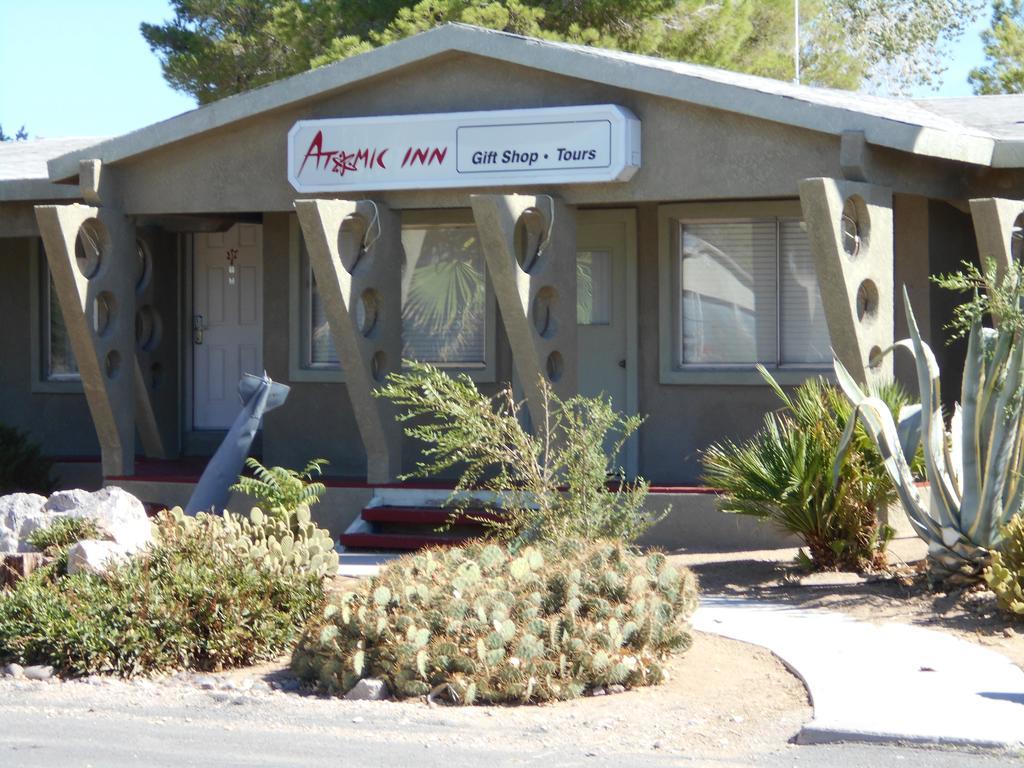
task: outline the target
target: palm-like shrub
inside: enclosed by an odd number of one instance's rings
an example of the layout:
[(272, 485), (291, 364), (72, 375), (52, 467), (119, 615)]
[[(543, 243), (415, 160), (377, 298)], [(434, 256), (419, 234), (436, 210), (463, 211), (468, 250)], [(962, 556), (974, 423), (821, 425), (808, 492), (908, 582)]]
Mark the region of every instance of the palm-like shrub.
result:
[(244, 493), (257, 500), (257, 505), (266, 513), (273, 516), (285, 516), (301, 508), (309, 509), (316, 503), (326, 490), (325, 484), (313, 480), (314, 475), (322, 474), (322, 467), (328, 463), (325, 459), (313, 459), (300, 471), (278, 466), (265, 468), (256, 458), (248, 457), (245, 465), (253, 472), (254, 477), (241, 476), (231, 490)]
[[(628, 481), (616, 460), (624, 444), (643, 422), (639, 416), (625, 417), (613, 408), (609, 399), (577, 397), (562, 401), (542, 382), (546, 398), (535, 434), (524, 427), (523, 407), (508, 386), (492, 397), (481, 394), (468, 376), (452, 377), (428, 364), (411, 362), (403, 373), (392, 374), (376, 394), (390, 399), (403, 410), (398, 419), (406, 424), (406, 434), (425, 444), (425, 458), (410, 477), (431, 477), (455, 467), (461, 474), (450, 502), (453, 507), (492, 507), (497, 514), (479, 518), (493, 535), (507, 541), (610, 538), (633, 541), (657, 519), (643, 510), (649, 484), (642, 479)], [(492, 491), (492, 496), (469, 496), (465, 491)]]
[[(805, 565), (820, 570), (841, 569), (862, 570), (885, 565), (885, 546), (892, 536), (892, 528), (880, 523), (877, 515), (896, 499), (893, 485), (867, 433), (862, 429), (852, 435), (851, 449), (845, 454), (839, 482), (833, 485), (832, 476), (844, 430), (854, 410), (840, 391), (820, 378), (808, 379), (789, 396), (762, 366), (758, 369), (783, 403), (782, 411), (767, 414), (762, 427), (751, 439), (739, 444), (728, 440), (711, 446), (702, 456), (705, 483), (722, 491), (721, 510), (758, 517), (800, 537), (809, 553), (801, 558)], [(878, 386), (876, 393), (889, 412), (914, 411), (904, 390), (893, 381)]]
[(382, 678), (398, 698), (444, 691), (455, 702), (525, 703), (574, 698), (592, 687), (614, 684), (633, 686), (656, 684), (664, 679), (663, 663), (669, 653), (690, 647), (688, 619), (696, 607), (696, 580), (688, 570), (673, 566), (662, 553), (643, 556), (618, 542), (562, 542), (523, 547), (516, 553), (496, 544), (477, 543), (463, 548), (426, 551), (388, 563), (379, 574), (329, 603), (319, 620), (311, 622), (293, 655), (292, 666), (300, 677), (331, 693), (345, 693), (362, 677)]

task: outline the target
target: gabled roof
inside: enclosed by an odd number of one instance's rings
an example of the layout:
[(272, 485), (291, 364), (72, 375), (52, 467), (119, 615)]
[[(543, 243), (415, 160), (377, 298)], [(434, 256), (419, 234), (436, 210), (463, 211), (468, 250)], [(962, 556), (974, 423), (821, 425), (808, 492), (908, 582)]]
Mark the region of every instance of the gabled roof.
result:
[[(799, 85), (692, 64), (584, 46), (552, 42), (460, 24), (448, 24), (372, 51), (230, 97), (91, 147), (86, 151), (74, 151), (49, 161), (49, 178), (58, 181), (77, 176), (79, 159), (97, 158), (111, 164), (257, 115), (297, 105), (406, 66), (451, 53), (469, 54), (571, 77), (836, 135), (846, 131), (863, 131), (868, 143), (911, 153), (981, 165), (1024, 166), (1024, 127), (1013, 128), (1004, 120), (993, 126), (983, 114), (991, 102), (983, 98), (959, 100), (964, 106), (945, 100), (914, 101)], [(1013, 111), (1012, 102), (1024, 109), (1024, 97), (1010, 97), (998, 105), (1000, 113)]]

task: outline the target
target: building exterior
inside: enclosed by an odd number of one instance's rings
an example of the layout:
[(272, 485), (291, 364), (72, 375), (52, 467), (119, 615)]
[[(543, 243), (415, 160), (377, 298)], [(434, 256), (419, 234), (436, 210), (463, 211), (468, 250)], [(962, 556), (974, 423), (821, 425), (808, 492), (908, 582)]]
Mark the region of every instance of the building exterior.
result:
[[(152, 474), (162, 458), (182, 465), (212, 453), (237, 411), (236, 381), (243, 371), (263, 371), (292, 388), (289, 401), (265, 418), (261, 449), (264, 462), (297, 466), (314, 456), (328, 458), (337, 489), (351, 489), (333, 523), (342, 526), (374, 486), (392, 483), (418, 456), (372, 389), (405, 358), (414, 357), (469, 374), (486, 392), (510, 382), (534, 405), (538, 377), (546, 376), (559, 393), (608, 394), (620, 409), (649, 417), (624, 457), (628, 469), (663, 487), (700, 484), (699, 451), (715, 440), (748, 436), (777, 402), (753, 368), (761, 362), (788, 385), (831, 369), (831, 348), (861, 378), (889, 373), (866, 362), (904, 333), (902, 285), (947, 373), (963, 355), (940, 341), (953, 302), (927, 280), (983, 253), (1006, 262), (1013, 254), (1012, 231), (1024, 207), (1024, 129), (1016, 121), (1021, 97), (910, 101), (804, 87), (696, 66), (452, 25), (201, 108), (115, 139), (22, 142), (0, 148), (0, 420), (30, 431), (70, 480), (92, 475), (147, 488), (161, 500), (179, 500)], [(731, 526), (702, 517), (698, 527)]]

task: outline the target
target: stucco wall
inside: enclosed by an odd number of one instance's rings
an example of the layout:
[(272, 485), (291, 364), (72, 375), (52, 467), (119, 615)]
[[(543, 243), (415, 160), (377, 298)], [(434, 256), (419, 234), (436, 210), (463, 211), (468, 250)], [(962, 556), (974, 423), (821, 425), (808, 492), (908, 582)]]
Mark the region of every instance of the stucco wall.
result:
[[(631, 108), (642, 121), (644, 159), (641, 170), (628, 183), (546, 187), (576, 204), (723, 198), (796, 197), (798, 180), (807, 176), (838, 175), (839, 142), (835, 137), (551, 74), (484, 60), (455, 57), (419, 66), (307, 105), (259, 117), (118, 164), (125, 204), (130, 212), (151, 213), (232, 211), (288, 211), (296, 195), (286, 180), (286, 135), (295, 120), (307, 118), (420, 113), (566, 105), (611, 102)], [(467, 190), (450, 192), (397, 192), (374, 195), (397, 208), (466, 206)]]
[(32, 378), (32, 322), (39, 321), (31, 314), (31, 262), (34, 252), (32, 238), (2, 238), (0, 242), (0, 316), (4, 329), (0, 336), (0, 422), (28, 431), (49, 456), (98, 456), (99, 446), (83, 393), (35, 393), (31, 392)]

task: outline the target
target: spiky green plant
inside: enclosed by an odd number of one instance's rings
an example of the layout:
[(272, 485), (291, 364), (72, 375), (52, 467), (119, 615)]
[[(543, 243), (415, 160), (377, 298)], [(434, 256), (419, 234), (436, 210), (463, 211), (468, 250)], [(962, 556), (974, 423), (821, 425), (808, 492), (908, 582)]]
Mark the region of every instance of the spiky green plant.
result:
[[(865, 393), (838, 359), (834, 362), (839, 384), (856, 408), (843, 441), (848, 446), (855, 425), (862, 420), (877, 445), (913, 528), (928, 545), (929, 577), (933, 584), (977, 583), (990, 560), (992, 551), (1000, 545), (1006, 524), (1020, 511), (1024, 497), (1024, 432), (1021, 409), (1024, 404), (1024, 344), (1015, 323), (985, 329), (982, 324), (982, 311), (975, 311), (970, 325), (960, 404), (956, 406), (948, 432), (942, 414), (939, 367), (930, 346), (923, 341), (905, 287), (904, 299), (911, 338), (897, 342), (887, 353), (900, 349), (909, 350), (915, 360), (921, 400), (918, 434), (904, 423), (898, 426), (880, 400)], [(907, 462), (908, 449), (923, 437), (926, 475), (930, 485), (930, 505), (922, 500)], [(1021, 294), (1012, 277), (995, 283), (988, 288), (993, 295)], [(837, 463), (834, 474), (838, 483), (842, 471)], [(996, 301), (975, 306), (996, 306)]]
[(664, 661), (670, 653), (688, 648), (691, 642), (688, 621), (697, 603), (696, 579), (690, 571), (672, 565), (663, 554), (642, 555), (617, 541), (565, 541), (524, 547), (514, 554), (507, 547), (483, 542), (460, 548), (428, 550), (388, 563), (377, 576), (334, 598), (319, 619), (311, 622), (294, 652), (291, 667), (303, 679), (330, 693), (344, 693), (363, 677), (382, 678), (398, 698), (444, 692), (454, 703), (525, 703), (574, 698), (592, 687), (614, 684), (633, 686), (656, 684), (665, 678)]
[[(880, 523), (877, 515), (896, 499), (893, 485), (868, 435), (862, 430), (855, 435), (855, 447), (846, 455), (839, 485), (831, 484), (831, 469), (836, 459), (843, 430), (854, 409), (839, 390), (820, 378), (810, 378), (788, 394), (762, 366), (758, 369), (783, 404), (783, 410), (766, 415), (762, 428), (751, 439), (739, 444), (727, 440), (714, 445), (702, 454), (705, 483), (722, 491), (721, 511), (758, 517), (800, 538), (810, 554), (801, 553), (800, 562), (809, 568), (821, 570), (840, 569), (862, 570), (884, 566), (886, 546), (892, 535), (892, 529)], [(911, 407), (907, 393), (895, 382), (884, 382), (874, 390), (894, 413)]]
[(330, 462), (324, 459), (313, 459), (300, 471), (278, 466), (266, 467), (254, 458), (248, 457), (245, 465), (253, 472), (254, 477), (242, 476), (230, 489), (244, 493), (257, 500), (257, 505), (266, 513), (273, 516), (285, 516), (302, 507), (310, 509), (327, 490), (323, 482), (313, 481), (313, 476), (322, 474), (322, 467)]

